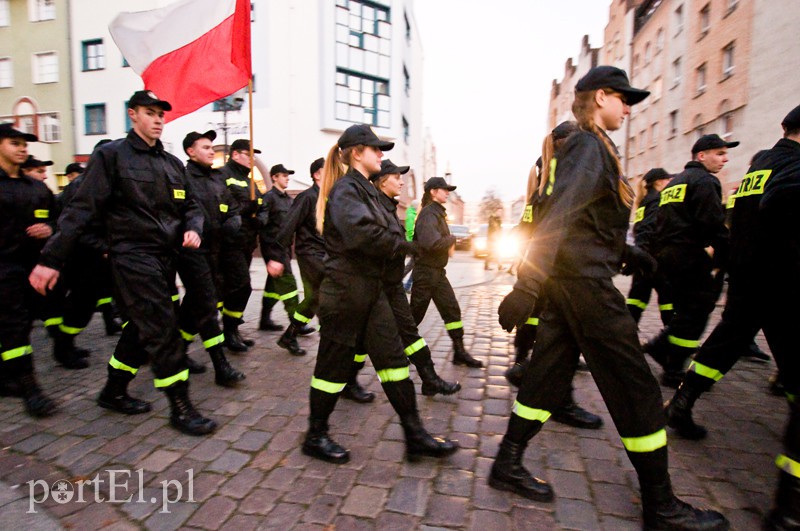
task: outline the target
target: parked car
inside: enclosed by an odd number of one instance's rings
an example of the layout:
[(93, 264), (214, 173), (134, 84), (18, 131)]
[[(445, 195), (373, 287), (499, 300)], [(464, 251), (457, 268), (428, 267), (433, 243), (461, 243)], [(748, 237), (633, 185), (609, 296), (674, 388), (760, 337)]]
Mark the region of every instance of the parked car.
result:
[[(496, 244), (495, 252), (500, 261), (505, 262), (513, 262), (518, 255), (522, 250), (522, 243), (517, 235), (513, 230), (516, 225), (507, 223), (502, 225), (502, 232)], [(488, 224), (481, 224), (472, 239), (472, 247), (473, 255), (478, 258), (482, 258), (488, 256)]]
[(455, 225), (451, 224), (449, 227), (451, 235), (456, 236), (455, 250), (471, 250), (471, 242), (472, 236), (467, 225)]

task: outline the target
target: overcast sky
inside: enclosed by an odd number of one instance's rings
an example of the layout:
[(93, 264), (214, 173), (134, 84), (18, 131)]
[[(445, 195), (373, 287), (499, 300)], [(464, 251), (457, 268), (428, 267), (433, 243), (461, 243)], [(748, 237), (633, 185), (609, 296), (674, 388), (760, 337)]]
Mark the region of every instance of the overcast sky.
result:
[(467, 201), (479, 201), (487, 189), (493, 187), (505, 201), (523, 195), (529, 170), (538, 157), (546, 130), (546, 118), (552, 79), (562, 79), (566, 60), (570, 57), (577, 59), (583, 35), (589, 34), (591, 47), (601, 47), (608, 16), (609, 0), (416, 0), (414, 9), (423, 47), (424, 61), (424, 124), (430, 128), (437, 151), (438, 174), (443, 175), (449, 169), (460, 194)]

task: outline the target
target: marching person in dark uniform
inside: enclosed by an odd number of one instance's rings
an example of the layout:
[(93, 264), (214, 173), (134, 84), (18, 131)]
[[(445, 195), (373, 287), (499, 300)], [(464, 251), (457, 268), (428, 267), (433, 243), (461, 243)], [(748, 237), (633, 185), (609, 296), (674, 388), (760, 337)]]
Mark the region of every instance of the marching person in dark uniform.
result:
[(21, 166), (22, 173), (27, 176), (35, 180), (42, 182), (46, 182), (48, 176), (47, 173), (47, 167), (52, 166), (54, 163), (50, 160), (45, 161), (37, 159), (34, 155), (29, 155), (26, 161)]
[[(651, 254), (653, 250), (652, 240), (654, 236), (657, 212), (660, 199), (660, 192), (665, 188), (671, 177), (663, 168), (655, 168), (648, 171), (639, 182), (639, 187), (634, 205), (635, 210), (633, 230), (635, 245)], [(656, 290), (662, 323), (665, 327), (671, 319), (674, 309), (665, 279), (657, 273), (651, 278), (646, 278), (636, 272), (632, 277), (631, 286), (626, 303), (630, 312), (637, 324), (649, 302), (652, 289)]]
[(634, 193), (622, 173), (616, 149), (605, 130), (619, 130), (632, 105), (642, 101), (650, 92), (631, 87), (624, 71), (610, 66), (597, 66), (578, 81), (572, 109), (581, 131), (570, 136), (554, 164), (546, 191), (550, 196), (519, 270), (517, 283), (498, 308), (500, 326), (509, 331), (525, 322), (532, 314), (540, 298), (543, 305), (535, 350), (512, 411), (507, 430), (490, 473), (489, 484), (496, 489), (507, 490), (535, 500), (550, 501), (555, 496), (549, 484), (530, 475), (521, 464), (525, 447), (566, 396), (579, 356), (582, 352), (617, 428), (640, 483), (645, 528), (658, 529), (727, 529), (727, 520), (717, 512), (699, 510), (675, 497), (669, 477), (667, 444), (660, 390), (642, 353), (635, 324), (611, 278), (624, 266), (652, 269), (655, 261), (642, 251), (624, 244)]
[(800, 106), (793, 109), (782, 121), (784, 136), (765, 154), (755, 159), (733, 197), (727, 300), (721, 320), (699, 349), (680, 386), (666, 408), (669, 425), (685, 438), (700, 439), (706, 436), (706, 429), (693, 423), (692, 409), (696, 399), (723, 378), (745, 351), (754, 334), (762, 328), (776, 362), (789, 404), (790, 415), (784, 438), (784, 452), (775, 462), (781, 470), (775, 506), (766, 523), (768, 529), (796, 529), (800, 523), (800, 387), (800, 359), (797, 355), (796, 325), (800, 320), (800, 311), (785, 301), (796, 301), (800, 293), (800, 246), (797, 229), (800, 225), (797, 206), (800, 201)]
[[(658, 261), (659, 275), (664, 277), (672, 293), (674, 314), (668, 325), (653, 339), (646, 344), (645, 349), (664, 369), (661, 382), (665, 386), (676, 388), (682, 381), (685, 361), (696, 351), (701, 336), (722, 289), (725, 262), (728, 256), (728, 229), (725, 224), (725, 210), (722, 203), (721, 185), (716, 175), (728, 162), (727, 149), (738, 146), (740, 142), (728, 142), (714, 134), (701, 136), (692, 147), (692, 161), (686, 164), (684, 171), (674, 176), (661, 193), (656, 221), (656, 229), (650, 245)], [(714, 249), (710, 255), (707, 247)]]
[[(433, 396), (437, 394), (450, 395), (460, 390), (461, 386), (458, 382), (452, 383), (442, 380), (436, 372), (431, 356), (431, 351), (424, 339), (420, 335), (412, 314), (402, 281), (405, 264), (403, 256), (399, 255), (387, 260), (384, 276), (384, 288), (396, 322), (405, 353), (416, 368), (422, 382), (421, 391), (424, 396)], [(406, 231), (397, 215), (398, 201), (394, 198), (399, 195), (403, 185), (402, 175), (410, 171), (408, 166), (397, 167), (389, 158), (381, 161), (381, 170), (369, 177), (379, 192), (379, 202), (386, 209), (388, 218), (394, 221), (388, 228), (402, 240)]]
[(368, 176), (381, 170), (382, 151), (393, 148), (393, 143), (381, 141), (367, 125), (352, 125), (344, 132), (328, 154), (317, 209), (318, 228), (323, 235), (326, 250), (325, 275), (320, 288), (320, 343), (311, 385), (309, 427), (302, 449), (306, 455), (336, 463), (349, 462), (349, 452), (328, 436), (328, 419), (353, 370), (357, 346), (364, 345), (389, 400), (398, 415), (405, 434), (407, 459), (415, 460), (422, 456), (444, 457), (458, 451), (457, 443), (432, 437), (424, 428), (417, 409), (414, 386), (409, 378), (408, 359), (404, 352), (389, 303), (382, 285), (385, 263), (388, 258), (406, 255), (415, 246), (389, 231), (390, 221), (379, 203), (379, 192), (369, 183)]
[(128, 101), (128, 111), (133, 127), (126, 137), (104, 145), (94, 152), (87, 167), (85, 180), (60, 217), (58, 230), (42, 251), (39, 262), (30, 275), (31, 285), (42, 294), (54, 288), (64, 264), (75, 249), (78, 240), (95, 218), (102, 219), (110, 244), (109, 255), (117, 298), (123, 315), (128, 321), (120, 342), (130, 333), (132, 339), (125, 344), (142, 346), (120, 357), (112, 356), (108, 368), (108, 380), (97, 401), (105, 407), (126, 413), (141, 413), (151, 409), (148, 403), (128, 396), (126, 387), (146, 360), (150, 360), (155, 387), (166, 392), (171, 406), (170, 423), (179, 430), (192, 435), (208, 434), (216, 429), (216, 423), (197, 412), (188, 396), (188, 371), (178, 331), (176, 314), (170, 294), (175, 282), (175, 268), (180, 246), (198, 248), (203, 227), (203, 215), (188, 189), (183, 166), (177, 158), (164, 151), (160, 138), (163, 128), (165, 111), (171, 110), (171, 105), (151, 92), (143, 90), (134, 93)]
[[(195, 332), (199, 334), (210, 357), (215, 371), (215, 383), (224, 387), (233, 387), (245, 379), (245, 375), (231, 366), (223, 351), (224, 336), (219, 327), (218, 317), (219, 255), (225, 238), (233, 239), (242, 225), (238, 209), (228, 189), (216, 170), (212, 168), (214, 157), (213, 141), (217, 134), (212, 130), (204, 133), (191, 132), (183, 139), (183, 147), (189, 159), (186, 165), (186, 177), (194, 198), (202, 210), (204, 217), (204, 230), (202, 242), (198, 249), (182, 248), (178, 260), (178, 272), (185, 287), (186, 293), (180, 305), (178, 322), (186, 350), (194, 338)], [(190, 368), (192, 361), (189, 357)]]
[(53, 221), (49, 213), (55, 208), (52, 194), (43, 183), (25, 176), (19, 167), (27, 159), (27, 143), (39, 141), (36, 136), (14, 129), (11, 124), (0, 124), (0, 296), (2, 300), (0, 308), (0, 388), (2, 396), (22, 396), (28, 414), (35, 417), (48, 417), (56, 411), (56, 404), (42, 393), (35, 377), (30, 336), (33, 320), (38, 314), (44, 301), (26, 282), (26, 277), (34, 266), (44, 241), (53, 233)]
[[(242, 224), (235, 242), (227, 246), (221, 254), (220, 263), (225, 287), (222, 293), (223, 307), (223, 325), (226, 347), (235, 352), (244, 352), (255, 343), (251, 340), (243, 339), (237, 327), (243, 322), (243, 315), (252, 290), (249, 267), (258, 242), (258, 221), (255, 217), (261, 200), (261, 195), (255, 187), (255, 198), (251, 199), (250, 190), (253, 185), (251, 176), (250, 141), (245, 139), (237, 139), (230, 146), (230, 159), (220, 170), (222, 177), (236, 202), (239, 209)], [(254, 149), (253, 154), (261, 154), (260, 150)]]
[(418, 326), (425, 317), (431, 298), (445, 322), (445, 327), (453, 343), (454, 349), (453, 363), (457, 365), (465, 365), (472, 368), (482, 368), (482, 362), (474, 358), (465, 350), (463, 340), (464, 333), (460, 307), (447, 277), (445, 269), (456, 238), (451, 235), (446, 220), (446, 211), (444, 206), (451, 191), (456, 189), (440, 177), (432, 177), (425, 184), (425, 194), (432, 200), (428, 204), (423, 197), (423, 207), (418, 215), (415, 227), (414, 242), (418, 244), (419, 250), (412, 273), (413, 280), (410, 303), (415, 322)]

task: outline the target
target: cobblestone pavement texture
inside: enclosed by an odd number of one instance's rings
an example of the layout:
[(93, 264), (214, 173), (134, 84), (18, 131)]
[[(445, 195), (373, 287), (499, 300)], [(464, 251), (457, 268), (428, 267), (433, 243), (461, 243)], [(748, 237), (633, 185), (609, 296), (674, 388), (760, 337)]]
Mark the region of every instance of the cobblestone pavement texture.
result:
[[(606, 426), (595, 432), (549, 422), (527, 449), (525, 467), (552, 483), (557, 495), (555, 503), (538, 503), (489, 488), (485, 480), (503, 433), (515, 394), (502, 375), (513, 362), (513, 338), (497, 324), (496, 307), (514, 282), (505, 272), (484, 272), (482, 262), (460, 252), (447, 269), (463, 311), (466, 347), (487, 366), (476, 370), (451, 365), (451, 343), (433, 306), (420, 328), (432, 349), (436, 368), (443, 378), (462, 381), (463, 391), (452, 397), (417, 398), (428, 431), (459, 439), (462, 450), (444, 461), (403, 462), (403, 433), (369, 363), (359, 380), (378, 396), (376, 402), (365, 406), (341, 399), (331, 419), (332, 436), (351, 450), (351, 462), (337, 466), (308, 458), (299, 451), (308, 415), (308, 384), (313, 370), (318, 334), (299, 339), (310, 355), (295, 358), (275, 344), (279, 334), (256, 331), (264, 276), (263, 262), (253, 261), (253, 292), (242, 331), (258, 343), (246, 355), (230, 355), (232, 362), (247, 373), (245, 385), (235, 391), (214, 386), (211, 365), (198, 341), (189, 352), (206, 363), (209, 372), (191, 377), (191, 396), (200, 409), (221, 424), (211, 437), (190, 437), (169, 428), (167, 399), (153, 388), (150, 371), (144, 368), (131, 386), (132, 394), (153, 402), (152, 413), (129, 417), (106, 411), (95, 404), (116, 339), (106, 337), (98, 313), (77, 343), (92, 350), (90, 369), (70, 372), (54, 364), (50, 344), (40, 325), (34, 331), (35, 358), (41, 386), (60, 403), (57, 416), (37, 421), (25, 415), (19, 399), (3, 398), (0, 404), (0, 528), (29, 529), (349, 529), (639, 529), (641, 525), (637, 480), (590, 373), (578, 372), (575, 382), (577, 403), (602, 416)], [(670, 463), (675, 491), (686, 500), (720, 509), (737, 529), (756, 529), (771, 505), (777, 474), (774, 463), (788, 412), (784, 400), (767, 394), (767, 382), (775, 365), (743, 361), (695, 406), (696, 417), (710, 428), (707, 441), (693, 442), (670, 436)], [(44, 486), (66, 478), (73, 489), (70, 503), (54, 501), (58, 488), (41, 503), (31, 504), (30, 489), (33, 481), (35, 501), (45, 498)], [(641, 338), (649, 337), (661, 327), (653, 302), (642, 317)], [(278, 306), (273, 316), (285, 325), (287, 318)], [(618, 277), (618, 284), (625, 294), (629, 279)], [(709, 326), (719, 319), (719, 304)], [(757, 343), (768, 350), (762, 336)]]

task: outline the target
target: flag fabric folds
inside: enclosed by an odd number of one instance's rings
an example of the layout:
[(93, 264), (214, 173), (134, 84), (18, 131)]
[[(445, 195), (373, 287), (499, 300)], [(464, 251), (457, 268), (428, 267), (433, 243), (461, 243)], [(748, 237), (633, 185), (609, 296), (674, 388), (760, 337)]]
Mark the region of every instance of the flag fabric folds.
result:
[(153, 91), (160, 99), (168, 101), (174, 109), (166, 114), (166, 120), (171, 121), (216, 100), (227, 96), (247, 85), (252, 75), (250, 28), (250, 0), (181, 0), (164, 7), (147, 11), (118, 14), (108, 27), (115, 42), (132, 69), (143, 78), (145, 89)]

